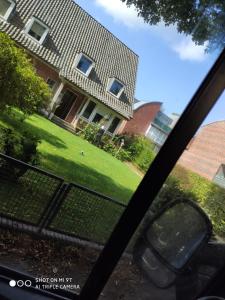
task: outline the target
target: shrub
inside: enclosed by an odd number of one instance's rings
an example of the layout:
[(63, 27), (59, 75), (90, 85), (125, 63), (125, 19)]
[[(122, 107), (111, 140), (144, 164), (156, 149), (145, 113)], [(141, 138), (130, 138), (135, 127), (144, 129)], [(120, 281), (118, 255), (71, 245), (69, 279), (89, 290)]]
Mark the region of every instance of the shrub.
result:
[(97, 124), (89, 123), (89, 124), (85, 126), (85, 128), (81, 131), (79, 135), (86, 140), (94, 144), (95, 142), (97, 133), (99, 129), (99, 126)]
[(131, 156), (130, 152), (125, 150), (121, 148), (117, 153), (116, 156), (119, 160), (124, 161), (131, 161)]
[(6, 34), (1, 32), (0, 35), (0, 66), (1, 64), (0, 73), (0, 92), (1, 96), (0, 107), (0, 111), (4, 110), (8, 107), (16, 107), (20, 109), (24, 112), (28, 114), (38, 111), (42, 108), (47, 108), (51, 95), (50, 89), (44, 80), (36, 74), (36, 72), (32, 64), (28, 58), (24, 50), (20, 49), (16, 45)]
[(142, 150), (140, 154), (136, 156), (136, 157), (134, 161), (142, 170), (146, 172), (148, 169), (152, 161), (154, 160), (155, 156), (155, 152), (153, 150), (151, 143), (146, 143), (144, 148)]
[(104, 143), (103, 147), (102, 148), (103, 150), (109, 153), (114, 156), (116, 156), (116, 154), (118, 150), (112, 141), (110, 142), (108, 142)]
[(29, 163), (33, 165), (37, 165), (39, 162), (39, 156), (37, 150), (37, 148), (39, 141), (36, 137), (31, 134), (27, 132), (25, 132), (21, 135), (13, 130), (9, 128), (5, 128), (1, 129), (1, 138), (0, 149), (3, 154), (13, 157), (24, 162)]
[[(189, 199), (196, 201), (207, 214), (209, 217), (213, 225), (214, 232), (224, 238), (225, 238), (225, 208), (225, 189), (218, 186), (212, 182), (204, 178), (199, 175), (188, 170), (178, 165), (177, 165), (172, 172), (171, 176), (176, 179), (176, 186), (171, 182), (168, 181), (170, 186), (169, 194), (174, 195), (174, 197), (178, 197), (176, 195), (183, 198), (184, 194)], [(165, 193), (164, 198), (168, 197)]]
[(133, 162), (137, 156), (138, 155), (140, 154), (144, 147), (144, 146), (142, 142), (142, 137), (137, 135), (129, 134), (126, 134), (122, 135), (118, 135), (115, 139), (116, 143), (119, 145), (122, 139), (124, 140), (124, 149), (130, 152), (131, 159)]
[(129, 160), (135, 163), (141, 170), (146, 171), (153, 160), (155, 156), (154, 150), (153, 149), (153, 145), (150, 140), (145, 137), (140, 135), (135, 135), (125, 134), (116, 137), (117, 141), (121, 141), (122, 137), (124, 140), (124, 150), (126, 150), (129, 155)]

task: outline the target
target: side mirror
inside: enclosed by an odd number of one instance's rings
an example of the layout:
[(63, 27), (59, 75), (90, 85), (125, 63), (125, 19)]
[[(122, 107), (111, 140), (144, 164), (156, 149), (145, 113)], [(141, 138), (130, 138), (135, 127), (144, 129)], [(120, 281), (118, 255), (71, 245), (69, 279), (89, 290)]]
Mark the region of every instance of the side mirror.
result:
[(212, 228), (209, 220), (205, 213), (196, 205), (189, 201), (180, 201), (174, 203), (168, 207), (165, 208), (153, 221), (148, 227), (146, 231), (146, 237), (150, 247), (152, 250), (168, 267), (176, 272), (184, 268), (199, 247), (210, 238)]
[(174, 202), (162, 210), (145, 228), (143, 233), (137, 242), (136, 241), (135, 250), (140, 249), (133, 255), (139, 256), (137, 260), (138, 264), (157, 286), (162, 288), (168, 286), (174, 282), (177, 273), (182, 272), (198, 249), (209, 240), (212, 230), (211, 222), (209, 220), (206, 214), (194, 203), (188, 200), (184, 200)]

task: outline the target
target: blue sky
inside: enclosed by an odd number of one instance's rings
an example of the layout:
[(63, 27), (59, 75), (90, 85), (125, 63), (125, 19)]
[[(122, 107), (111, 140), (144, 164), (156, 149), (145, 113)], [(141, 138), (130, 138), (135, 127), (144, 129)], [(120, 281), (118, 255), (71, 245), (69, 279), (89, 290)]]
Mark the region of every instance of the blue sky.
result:
[[(205, 46), (195, 46), (190, 37), (178, 34), (174, 27), (165, 27), (161, 24), (157, 26), (151, 26), (143, 22), (141, 18), (138, 18), (134, 7), (129, 8), (119, 0), (74, 0), (83, 8), (130, 48), (139, 56), (139, 63), (135, 97), (146, 102), (155, 101), (159, 101), (163, 102), (165, 112), (169, 114), (173, 112), (181, 113), (199, 85), (207, 73), (217, 57), (218, 53), (205, 54), (204, 50)], [(225, 95), (224, 93), (204, 123), (225, 119)]]

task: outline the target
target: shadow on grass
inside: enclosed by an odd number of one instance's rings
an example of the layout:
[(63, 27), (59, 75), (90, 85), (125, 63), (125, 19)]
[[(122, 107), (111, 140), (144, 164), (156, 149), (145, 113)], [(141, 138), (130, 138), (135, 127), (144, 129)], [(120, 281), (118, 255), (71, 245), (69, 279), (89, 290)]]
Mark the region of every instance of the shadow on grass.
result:
[(29, 132), (36, 136), (40, 139), (45, 141), (54, 146), (58, 148), (63, 148), (63, 149), (67, 148), (65, 144), (61, 139), (45, 130), (35, 126), (27, 122), (23, 118), (23, 114), (19, 112), (13, 110), (12, 114), (8, 115), (5, 114), (1, 115), (0, 119), (8, 126), (15, 129), (16, 131), (21, 133), (25, 132)]
[(46, 169), (54, 173), (59, 176), (63, 177), (66, 181), (76, 183), (84, 186), (105, 195), (114, 199), (122, 203), (127, 204), (131, 197), (134, 191), (123, 186), (114, 181), (113, 179), (81, 163), (77, 163), (57, 155), (52, 155), (48, 153), (42, 153), (41, 165)]

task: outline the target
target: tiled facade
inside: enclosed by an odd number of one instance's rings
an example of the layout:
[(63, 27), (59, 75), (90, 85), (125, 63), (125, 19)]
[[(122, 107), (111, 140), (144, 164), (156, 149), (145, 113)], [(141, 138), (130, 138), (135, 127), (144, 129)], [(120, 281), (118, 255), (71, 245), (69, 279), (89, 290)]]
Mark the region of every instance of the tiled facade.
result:
[(219, 121), (207, 125), (202, 127), (199, 132), (190, 143), (178, 162), (182, 166), (212, 181), (221, 166), (221, 165), (225, 164), (225, 121)]
[[(56, 108), (57, 104), (63, 103), (65, 110), (63, 114), (63, 120), (76, 126), (77, 120), (81, 117), (80, 113), (85, 105), (87, 106), (89, 101), (94, 101), (96, 104), (95, 113), (103, 112), (108, 116), (106, 127), (109, 127), (115, 118), (119, 118), (120, 122), (117, 127), (115, 133), (121, 130), (124, 125), (124, 120), (129, 120), (132, 116), (133, 112), (132, 108), (134, 97), (138, 59), (137, 55), (92, 17), (87, 13), (72, 0), (16, 0), (13, 10), (5, 20), (4, 16), (0, 16), (0, 30), (10, 35), (16, 42), (19, 46), (25, 48), (33, 59), (38, 74), (46, 80), (54, 80), (53, 97), (50, 109)], [(84, 74), (76, 67), (75, 63), (79, 55), (86, 55), (92, 61), (92, 67), (90, 73)], [(29, 32), (29, 27), (34, 21), (42, 26), (46, 29), (46, 36), (42, 42), (36, 40)], [(123, 87), (118, 97), (109, 92), (109, 83), (112, 79), (122, 83)], [(65, 104), (65, 97), (69, 98), (70, 104), (67, 108)], [(91, 122), (95, 116), (93, 114), (85, 122)], [(74, 101), (73, 96), (69, 96), (69, 91), (74, 93)]]

